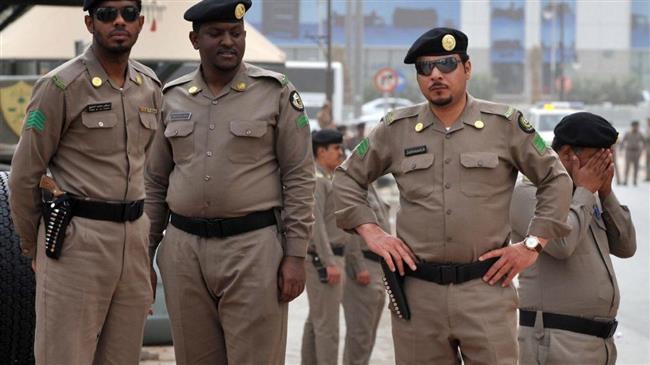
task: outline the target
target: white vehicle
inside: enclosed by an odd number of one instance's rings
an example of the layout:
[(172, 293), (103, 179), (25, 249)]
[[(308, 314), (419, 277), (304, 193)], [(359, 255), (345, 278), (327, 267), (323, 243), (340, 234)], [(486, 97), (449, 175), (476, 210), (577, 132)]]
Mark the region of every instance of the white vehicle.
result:
[(565, 102), (551, 102), (536, 105), (530, 109), (526, 116), (535, 129), (549, 146), (550, 145), (554, 136), (553, 130), (563, 117), (576, 112), (583, 111), (583, 103)]
[[(299, 92), (309, 118), (312, 130), (318, 129), (317, 115), (326, 99), (326, 76), (327, 62), (299, 61), (286, 61), (285, 66), (286, 66), (285, 73), (288, 78), (294, 85)], [(333, 83), (331, 104), (333, 109), (333, 119), (335, 123), (341, 124), (343, 120), (343, 70), (341, 62), (332, 62)]]
[(398, 108), (409, 106), (414, 104), (410, 100), (402, 98), (389, 97), (385, 98), (379, 98), (375, 99), (363, 104), (362, 109), (362, 115), (382, 113), (385, 114), (389, 111)]

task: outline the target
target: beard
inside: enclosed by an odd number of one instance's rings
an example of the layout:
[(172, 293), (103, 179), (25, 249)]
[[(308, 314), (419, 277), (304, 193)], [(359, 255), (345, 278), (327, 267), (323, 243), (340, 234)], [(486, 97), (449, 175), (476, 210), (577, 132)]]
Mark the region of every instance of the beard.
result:
[(130, 53), (135, 41), (132, 42), (126, 41), (114, 44), (110, 44), (106, 39), (95, 33), (94, 35), (95, 43), (99, 45), (103, 49), (107, 52), (116, 55), (122, 55)]
[(445, 98), (432, 99), (430, 100), (433, 105), (438, 106), (444, 106), (448, 105), (453, 101), (453, 97), (451, 95)]

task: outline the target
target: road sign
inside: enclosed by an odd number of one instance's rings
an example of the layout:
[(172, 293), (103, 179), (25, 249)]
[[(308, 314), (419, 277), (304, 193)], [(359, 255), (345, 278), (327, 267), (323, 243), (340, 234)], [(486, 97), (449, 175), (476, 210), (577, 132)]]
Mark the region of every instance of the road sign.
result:
[(373, 79), (375, 88), (379, 91), (385, 93), (389, 93), (394, 91), (398, 84), (399, 77), (396, 71), (392, 68), (388, 67), (384, 67), (377, 71)]

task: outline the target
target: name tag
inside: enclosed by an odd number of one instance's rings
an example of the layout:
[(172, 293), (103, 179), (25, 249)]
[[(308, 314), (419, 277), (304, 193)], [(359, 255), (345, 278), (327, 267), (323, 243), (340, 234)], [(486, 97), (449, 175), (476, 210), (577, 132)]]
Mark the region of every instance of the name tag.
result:
[(427, 147), (426, 145), (422, 145), (420, 146), (419, 146), (408, 148), (404, 150), (405, 156), (407, 157), (415, 155), (424, 154), (427, 152)]
[(171, 114), (170, 112), (170, 117), (171, 121), (187, 121), (191, 119), (192, 112), (172, 112)]
[(86, 107), (87, 112), (92, 113), (92, 112), (96, 112), (107, 111), (112, 109), (112, 105), (111, 101), (106, 103), (90, 104)]

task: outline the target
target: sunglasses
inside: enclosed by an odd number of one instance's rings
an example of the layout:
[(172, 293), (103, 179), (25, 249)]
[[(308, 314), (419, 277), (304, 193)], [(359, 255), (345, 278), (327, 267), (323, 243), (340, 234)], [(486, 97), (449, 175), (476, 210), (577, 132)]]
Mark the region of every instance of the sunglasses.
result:
[(438, 68), (439, 71), (446, 74), (455, 71), (460, 61), (453, 57), (448, 57), (442, 59), (426, 61), (416, 61), (415, 66), (418, 74), (424, 76), (429, 76), (432, 72), (434, 68)]
[(94, 13), (94, 17), (98, 20), (102, 22), (113, 22), (117, 17), (119, 13), (123, 19), (127, 22), (132, 22), (138, 19), (140, 14), (139, 10), (135, 7), (131, 6), (121, 8), (107, 7), (101, 7), (96, 9)]

